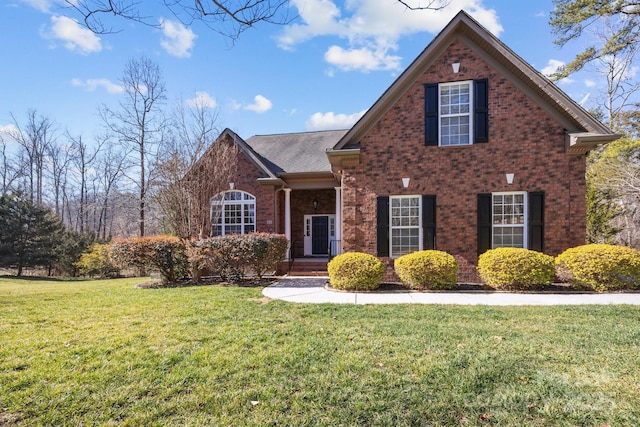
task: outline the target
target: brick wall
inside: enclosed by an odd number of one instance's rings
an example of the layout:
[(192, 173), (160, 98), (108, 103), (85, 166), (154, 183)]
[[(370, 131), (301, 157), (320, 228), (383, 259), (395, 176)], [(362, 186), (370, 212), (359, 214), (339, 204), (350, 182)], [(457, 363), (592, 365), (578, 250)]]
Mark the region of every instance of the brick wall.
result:
[[(238, 150), (236, 164), (236, 171), (230, 181), (234, 183), (234, 189), (247, 192), (256, 197), (256, 231), (261, 232), (278, 232), (277, 227), (278, 219), (275, 213), (276, 202), (274, 196), (275, 190), (271, 187), (266, 187), (259, 184), (257, 179), (263, 175), (260, 169), (240, 150)], [(205, 176), (200, 179), (207, 179)], [(210, 197), (215, 196), (212, 193)]]
[[(368, 133), (361, 140), (360, 166), (343, 169), (343, 247), (346, 252), (356, 250), (376, 254), (376, 196), (436, 194), (437, 198), (437, 249), (454, 254), (461, 264), (459, 281), (476, 281), (475, 268), (477, 261), (477, 194), (504, 191), (545, 191), (545, 252), (553, 256), (569, 247), (585, 243), (585, 157), (565, 154), (564, 130), (562, 125), (474, 52), (459, 41), (454, 41)], [(424, 84), (489, 78), (489, 142), (465, 147), (428, 147), (424, 145)], [(461, 62), (461, 71), (454, 75), (450, 67), (453, 62)], [(515, 173), (514, 184), (507, 184), (504, 173)], [(402, 186), (402, 177), (411, 178), (408, 188)], [(388, 272), (391, 278), (391, 260), (387, 260)]]

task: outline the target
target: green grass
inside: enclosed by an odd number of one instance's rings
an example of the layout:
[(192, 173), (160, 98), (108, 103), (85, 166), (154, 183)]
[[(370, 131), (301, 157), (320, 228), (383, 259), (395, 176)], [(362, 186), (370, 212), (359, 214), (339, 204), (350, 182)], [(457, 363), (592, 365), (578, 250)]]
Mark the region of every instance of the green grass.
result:
[(310, 426), (498, 425), (503, 426), (638, 426), (640, 417), (640, 308), (628, 306), (522, 307), (388, 305), (370, 306), (293, 304), (262, 299), (261, 289), (213, 286), (165, 289), (137, 289), (132, 286), (141, 279), (98, 281), (21, 280), (0, 277), (0, 425), (249, 426), (253, 425)]

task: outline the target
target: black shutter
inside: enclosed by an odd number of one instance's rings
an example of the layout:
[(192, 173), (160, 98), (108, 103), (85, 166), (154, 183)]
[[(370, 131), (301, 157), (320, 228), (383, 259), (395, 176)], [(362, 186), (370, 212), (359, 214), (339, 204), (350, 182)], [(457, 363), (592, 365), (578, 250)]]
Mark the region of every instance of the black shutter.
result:
[(389, 197), (379, 196), (377, 199), (377, 257), (389, 257)]
[(425, 86), (425, 146), (437, 146), (438, 144), (438, 84), (426, 84)]
[(490, 249), (492, 245), (492, 195), (489, 193), (485, 193), (481, 194), (478, 194), (477, 219), (477, 244), (478, 256)]
[(529, 240), (528, 249), (543, 252), (544, 248), (544, 192), (532, 192), (528, 194), (529, 200), (529, 216), (528, 220), (529, 224), (528, 235), (529, 233), (528, 240)]
[(474, 103), (473, 119), (474, 135), (473, 143), (484, 143), (488, 142), (488, 93), (488, 79), (474, 80)]
[(436, 248), (436, 195), (422, 195), (422, 217), (423, 239), (423, 250), (431, 250)]

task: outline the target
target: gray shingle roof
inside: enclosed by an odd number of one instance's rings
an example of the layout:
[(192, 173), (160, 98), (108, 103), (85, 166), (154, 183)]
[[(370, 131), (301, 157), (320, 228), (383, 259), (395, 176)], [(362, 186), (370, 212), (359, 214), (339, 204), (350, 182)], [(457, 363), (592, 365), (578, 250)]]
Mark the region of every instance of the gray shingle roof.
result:
[(331, 172), (331, 167), (326, 155), (325, 151), (334, 147), (341, 138), (346, 134), (347, 130), (334, 130), (330, 131), (321, 131), (297, 133), (266, 135), (258, 135), (248, 138), (246, 142), (263, 160), (270, 169), (277, 174), (286, 173), (315, 172)]

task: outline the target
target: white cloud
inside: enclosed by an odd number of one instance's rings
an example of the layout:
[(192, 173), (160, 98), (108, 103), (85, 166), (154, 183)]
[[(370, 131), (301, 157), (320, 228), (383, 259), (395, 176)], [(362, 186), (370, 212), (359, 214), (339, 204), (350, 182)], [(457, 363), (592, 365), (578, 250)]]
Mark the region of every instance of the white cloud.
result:
[(188, 99), (185, 101), (186, 105), (192, 108), (217, 108), (217, 101), (206, 92), (202, 91), (197, 91), (194, 98)]
[(596, 82), (595, 80), (591, 79), (585, 79), (584, 83), (586, 87), (595, 87), (597, 83)]
[(112, 82), (106, 78), (82, 80), (78, 78), (73, 78), (71, 81), (72, 86), (84, 88), (86, 91), (93, 92), (100, 88), (105, 89), (108, 93), (113, 94), (118, 94), (124, 92), (124, 88), (120, 85)]
[[(296, 45), (318, 36), (335, 36), (345, 39), (347, 46), (331, 46), (325, 54), (325, 59), (342, 70), (357, 70), (365, 72), (375, 70), (399, 70), (401, 58), (390, 53), (397, 50), (397, 42), (400, 37), (421, 32), (438, 33), (461, 9), (465, 10), (494, 34), (499, 35), (503, 29), (499, 23), (495, 9), (485, 9), (481, 0), (436, 0), (436, 4), (449, 4), (441, 11), (425, 10), (409, 10), (398, 1), (356, 0), (346, 1), (343, 11), (331, 0), (291, 0), (291, 5), (297, 8), (301, 22), (286, 26), (277, 39), (278, 45), (285, 50), (292, 50)], [(410, 4), (419, 0), (407, 0)]]
[(159, 44), (171, 55), (182, 58), (186, 58), (191, 56), (191, 50), (197, 37), (191, 29), (187, 28), (181, 23), (177, 21), (167, 20), (161, 18), (160, 23), (161, 29), (164, 36)]
[(13, 124), (10, 124), (6, 125), (0, 125), (0, 138), (1, 138), (6, 142), (10, 142), (3, 138), (1, 137), (6, 136), (7, 136), (11, 139), (15, 139), (19, 132), (18, 128), (14, 125)]
[(539, 71), (546, 76), (550, 76), (559, 70), (559, 69), (565, 65), (565, 62), (559, 60), (553, 59), (549, 59), (547, 66), (546, 66)]
[(249, 105), (244, 106), (245, 110), (253, 111), (260, 114), (266, 112), (272, 108), (272, 102), (264, 96), (260, 95), (256, 95), (254, 98), (254, 103)]
[(94, 33), (80, 25), (76, 20), (63, 16), (57, 16), (51, 16), (51, 29), (44, 36), (51, 39), (56, 39), (62, 41), (65, 48), (71, 51), (86, 55), (93, 53), (100, 52), (102, 48), (101, 40)]
[(365, 114), (366, 110), (359, 111), (360, 112), (348, 115), (346, 114), (336, 114), (332, 112), (322, 113), (318, 112), (313, 114), (307, 121), (305, 125), (307, 130), (321, 130), (344, 129), (352, 127), (357, 121), (359, 119)]
[(381, 49), (374, 51), (366, 47), (346, 50), (339, 46), (334, 45), (329, 48), (324, 56), (325, 60), (329, 63), (344, 71), (359, 70), (365, 72), (380, 70), (395, 70), (400, 69), (400, 57), (387, 54), (388, 49)]
[(22, 0), (22, 2), (28, 5), (41, 12), (47, 13), (49, 12), (52, 5), (52, 1), (50, 0)]

